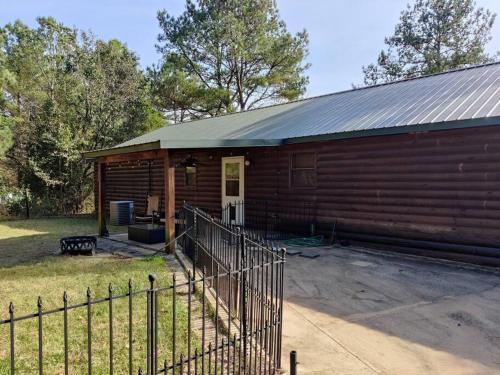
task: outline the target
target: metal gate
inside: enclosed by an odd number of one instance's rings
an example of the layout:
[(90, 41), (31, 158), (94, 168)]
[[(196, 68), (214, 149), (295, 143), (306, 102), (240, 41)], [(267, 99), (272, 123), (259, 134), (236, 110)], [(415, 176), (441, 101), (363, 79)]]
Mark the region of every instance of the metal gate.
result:
[(281, 366), (282, 317), (283, 299), (283, 276), (285, 260), (285, 250), (247, 234), (240, 227), (225, 225), (219, 220), (200, 210), (189, 205), (185, 204), (179, 213), (178, 228), (180, 232), (185, 232), (186, 236), (181, 243), (183, 252), (191, 259), (194, 267), (208, 277), (222, 273), (225, 275), (218, 278), (217, 284), (211, 284), (227, 310), (228, 315), (238, 322), (238, 335), (242, 341), (242, 366), (253, 373), (275, 373)]

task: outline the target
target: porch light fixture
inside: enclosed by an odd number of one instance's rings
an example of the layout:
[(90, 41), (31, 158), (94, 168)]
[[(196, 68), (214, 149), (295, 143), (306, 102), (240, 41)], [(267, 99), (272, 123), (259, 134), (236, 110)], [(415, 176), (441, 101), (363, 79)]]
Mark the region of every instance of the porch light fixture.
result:
[(197, 167), (197, 166), (199, 163), (197, 159), (192, 157), (192, 155), (189, 155), (185, 160), (177, 164), (176, 167)]

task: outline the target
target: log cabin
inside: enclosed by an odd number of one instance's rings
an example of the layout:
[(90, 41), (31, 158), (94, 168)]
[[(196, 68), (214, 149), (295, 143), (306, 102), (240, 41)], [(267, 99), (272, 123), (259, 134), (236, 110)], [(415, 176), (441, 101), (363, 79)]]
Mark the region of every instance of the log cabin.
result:
[(185, 201), (216, 215), (229, 205), (239, 202), (262, 202), (257, 207), (274, 207), (273, 214), (306, 207), (303, 226), (328, 235), (334, 231), (336, 238), (382, 249), (491, 265), (500, 265), (500, 63), (492, 63), (421, 77), (344, 91), (246, 111), (166, 126), (111, 148), (86, 152), (85, 157), (95, 163), (96, 199), (100, 235), (103, 233), (110, 200), (133, 200), (138, 212), (144, 211), (148, 195), (159, 194), (161, 210), (165, 218), (166, 243), (174, 237), (175, 212)]

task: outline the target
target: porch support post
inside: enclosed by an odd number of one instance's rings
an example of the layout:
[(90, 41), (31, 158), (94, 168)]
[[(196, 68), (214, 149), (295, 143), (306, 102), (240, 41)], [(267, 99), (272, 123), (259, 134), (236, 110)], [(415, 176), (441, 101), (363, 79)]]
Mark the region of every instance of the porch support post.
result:
[(105, 161), (99, 160), (97, 164), (98, 196), (97, 208), (98, 222), (98, 232), (99, 236), (105, 236), (106, 232), (105, 209), (105, 192), (106, 188), (105, 183), (105, 174), (106, 166)]
[(165, 150), (164, 159), (164, 183), (165, 215), (165, 237), (166, 251), (170, 253), (175, 253), (175, 242), (171, 242), (175, 237), (175, 169), (170, 150)]

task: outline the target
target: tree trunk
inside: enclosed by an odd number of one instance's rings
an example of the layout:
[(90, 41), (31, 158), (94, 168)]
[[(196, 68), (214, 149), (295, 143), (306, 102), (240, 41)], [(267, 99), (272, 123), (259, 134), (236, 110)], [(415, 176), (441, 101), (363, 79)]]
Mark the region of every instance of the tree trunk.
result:
[(24, 190), (25, 201), (26, 219), (30, 219), (30, 214), (29, 199), (28, 190), (26, 187)]

